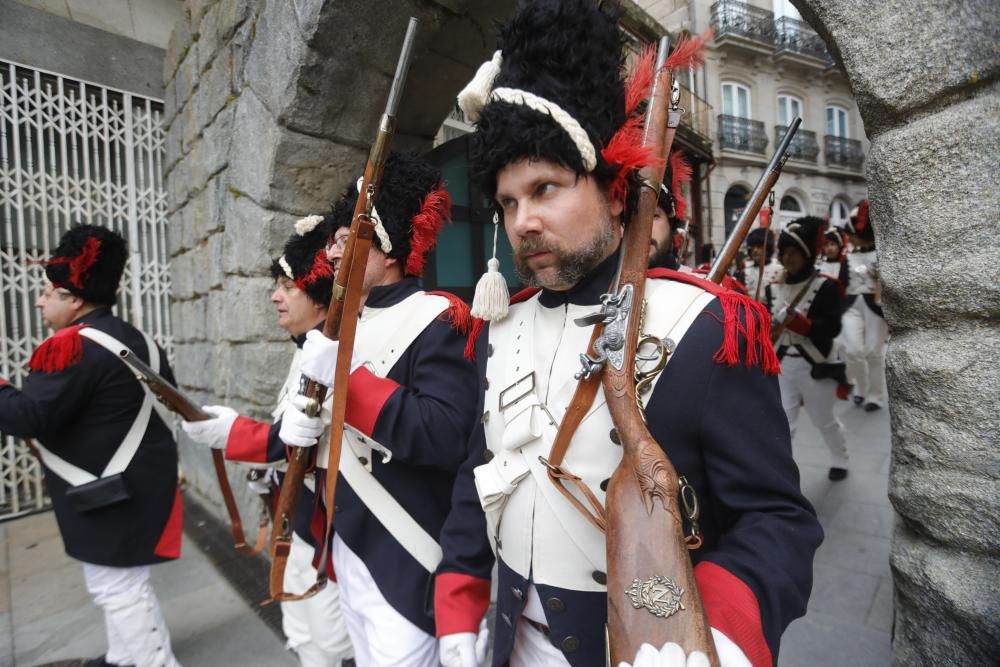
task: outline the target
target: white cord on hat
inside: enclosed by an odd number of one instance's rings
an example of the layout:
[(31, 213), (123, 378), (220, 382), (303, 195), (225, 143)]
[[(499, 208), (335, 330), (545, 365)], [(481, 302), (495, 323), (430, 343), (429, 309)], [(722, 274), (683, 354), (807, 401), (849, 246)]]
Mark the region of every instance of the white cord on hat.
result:
[(597, 164), (596, 150), (586, 132), (575, 118), (555, 103), (528, 91), (514, 88), (502, 87), (489, 91), (500, 71), (502, 56), (500, 51), (496, 51), (491, 60), (481, 65), (473, 79), (458, 95), (458, 103), (469, 122), (476, 122), (480, 118), (482, 110), (489, 101), (498, 100), (513, 104), (526, 106), (540, 113), (546, 113), (566, 132), (577, 148), (584, 166), (588, 172), (593, 170)]
[(795, 231), (802, 227), (796, 223), (791, 223), (782, 231), (794, 239), (797, 243), (805, 252), (807, 257), (813, 257), (813, 252), (809, 249), (807, 245), (803, 240)]
[[(383, 253), (389, 254), (393, 248), (388, 234), (376, 210), (373, 205), (370, 218), (375, 224), (375, 233), (379, 240), (379, 244)], [(363, 176), (358, 178), (357, 183), (357, 189), (360, 196), (364, 178)]]
[(284, 255), (283, 255), (278, 258), (278, 263), (287, 277), (291, 280), (295, 280), (294, 274), (291, 268)]
[(296, 234), (299, 236), (303, 236), (310, 232), (323, 221), (323, 217), (318, 215), (311, 215), (297, 220), (294, 226)]

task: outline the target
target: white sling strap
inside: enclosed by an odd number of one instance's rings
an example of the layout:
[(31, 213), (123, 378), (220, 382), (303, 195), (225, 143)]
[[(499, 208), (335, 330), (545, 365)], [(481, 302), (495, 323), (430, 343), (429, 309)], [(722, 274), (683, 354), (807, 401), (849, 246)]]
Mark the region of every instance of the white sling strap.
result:
[[(341, 457), (340, 472), (359, 498), (397, 542), (428, 572), (433, 573), (442, 559), (443, 552), (439, 544), (407, 511), (374, 476), (367, 466), (361, 463), (359, 448), (372, 446), (371, 438), (364, 438), (348, 426), (344, 433), (344, 442), (352, 450)], [(384, 377), (412, 342), (447, 306), (446, 298), (440, 296), (441, 307), (436, 309), (437, 303), (428, 303), (429, 295), (415, 294), (402, 303), (397, 316), (390, 322), (380, 323), (376, 331), (393, 332), (376, 346), (365, 346), (366, 367), (379, 377)], [(372, 455), (368, 452), (369, 463)], [(383, 449), (376, 444), (375, 449)]]
[[(144, 392), (144, 398), (139, 411), (128, 432), (100, 475), (101, 479), (121, 473), (126, 469), (133, 458), (145, 434), (153, 409), (158, 408), (159, 404), (150, 390), (144, 383), (139, 383)], [(78, 486), (95, 481), (98, 477), (87, 471), (72, 464), (48, 450), (36, 440), (35, 445), (45, 465), (55, 474), (73, 486)], [(117, 359), (122, 359), (121, 353), (129, 349), (112, 336), (91, 327), (86, 327), (80, 330), (79, 334), (91, 340), (115, 355)], [(150, 366), (155, 372), (159, 372), (159, 351), (154, 342), (147, 334), (143, 333), (149, 354)], [(157, 410), (162, 419), (165, 414)], [(163, 420), (168, 423), (169, 416)]]

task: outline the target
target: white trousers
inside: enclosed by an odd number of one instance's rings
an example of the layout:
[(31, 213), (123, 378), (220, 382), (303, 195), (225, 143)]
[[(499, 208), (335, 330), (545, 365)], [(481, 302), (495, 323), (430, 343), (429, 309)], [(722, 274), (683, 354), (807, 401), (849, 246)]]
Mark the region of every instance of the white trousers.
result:
[(344, 619), (353, 644), (358, 667), (438, 667), (439, 661), (437, 640), (404, 617), (387, 602), (363, 561), (335, 534), (333, 540), (332, 555), (336, 570)]
[(805, 410), (810, 419), (821, 435), (832, 456), (832, 467), (846, 468), (848, 460), (845, 431), (842, 425), (835, 416), (833, 410), (836, 399), (835, 389), (837, 384), (831, 380), (815, 380), (810, 375), (811, 367), (807, 360), (801, 357), (793, 357), (785, 355), (781, 363), (781, 372), (779, 376), (779, 383), (782, 405), (786, 413), (792, 440), (795, 436), (800, 407), (804, 404)]
[(149, 566), (119, 568), (83, 563), (83, 570), (86, 587), (96, 604), (104, 613), (108, 644), (105, 660), (114, 665), (133, 665), (137, 667), (180, 667), (172, 652), (169, 634), (149, 579)]
[(873, 313), (860, 294), (844, 314), (842, 320), (842, 337), (849, 381), (853, 383), (855, 395), (864, 397), (865, 401), (884, 406), (887, 400), (885, 374), (885, 346), (888, 335), (888, 326), (885, 320)]
[[(304, 600), (281, 603), (282, 615), (282, 629), (287, 638), (287, 645), (298, 654), (301, 667), (338, 667), (343, 660), (353, 657), (353, 650), (341, 610), (339, 588), (336, 582), (329, 581), (325, 587), (313, 596)], [(284, 575), (284, 587), (286, 591), (299, 592), (307, 590), (316, 580), (316, 571), (312, 565), (314, 550), (310, 544), (293, 532), (291, 547)]]
[(563, 652), (556, 648), (544, 634), (522, 618), (518, 620), (515, 630), (515, 637), (510, 662), (510, 667), (564, 667), (570, 665)]

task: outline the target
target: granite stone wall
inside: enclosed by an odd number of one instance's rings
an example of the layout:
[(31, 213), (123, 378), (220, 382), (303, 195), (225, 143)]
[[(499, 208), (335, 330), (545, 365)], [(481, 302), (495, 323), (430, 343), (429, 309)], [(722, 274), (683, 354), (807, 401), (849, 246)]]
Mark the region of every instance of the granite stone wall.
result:
[(1000, 198), (995, 179), (1000, 170), (1000, 14), (992, 1), (928, 2), (837, 0), (792, 0), (805, 18), (820, 32), (845, 67), (871, 141), (867, 173), (886, 313), (891, 329), (887, 366), (893, 447), (889, 497), (898, 514), (891, 559), (895, 588), (894, 664), (902, 665), (994, 665), (1000, 652), (1000, 597), (995, 592), (1000, 563), (1000, 411), (1000, 377), (995, 360), (1000, 358), (1000, 285), (998, 281)]

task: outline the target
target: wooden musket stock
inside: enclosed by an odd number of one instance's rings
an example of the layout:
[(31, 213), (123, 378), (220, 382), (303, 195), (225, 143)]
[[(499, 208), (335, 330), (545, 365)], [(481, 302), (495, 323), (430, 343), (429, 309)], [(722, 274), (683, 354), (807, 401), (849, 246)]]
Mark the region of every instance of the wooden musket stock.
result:
[[(381, 118), (376, 139), (371, 147), (356, 205), (348, 238), (334, 284), (331, 303), (323, 329), (323, 335), (339, 342), (335, 376), (332, 380), (333, 394), (326, 479), (324, 494), (326, 521), (318, 571), (317, 580), (307, 591), (299, 594), (287, 593), (283, 587), (284, 573), (291, 544), (293, 518), (304, 476), (310, 464), (310, 448), (291, 447), (288, 465), (275, 512), (276, 520), (271, 543), (272, 563), (269, 584), (270, 594), (274, 600), (299, 600), (313, 595), (326, 584), (325, 565), (329, 556), (329, 541), (334, 511), (334, 498), (340, 460), (350, 367), (358, 318), (362, 285), (369, 252), (374, 236), (375, 225), (370, 218), (374, 205), (395, 127), (395, 117), (409, 65), (418, 23), (417, 19), (411, 17), (384, 113)], [(319, 415), (327, 393), (326, 386), (308, 380), (302, 393), (310, 399), (306, 411), (313, 416)]]
[[(649, 643), (658, 648), (667, 642), (677, 642), (688, 652), (698, 650), (708, 655), (713, 667), (718, 667), (718, 660), (685, 544), (682, 519), (678, 506), (679, 482), (674, 468), (648, 430), (636, 397), (634, 373), (652, 220), (665, 163), (640, 171), (643, 186), (636, 211), (626, 228), (618, 289), (633, 286), (633, 307), (625, 337), (623, 368), (617, 370), (611, 362), (605, 364), (602, 381), (610, 413), (621, 440), (624, 455), (608, 484), (606, 500), (608, 519), (607, 524), (608, 646), (611, 665), (633, 660), (642, 643)], [(663, 38), (657, 56), (657, 75), (647, 113), (644, 144), (656, 147), (656, 155), (668, 156), (675, 128), (667, 128), (667, 104), (671, 76), (663, 66), (667, 56), (667, 38)], [(656, 608), (667, 586), (682, 588), (681, 608), (663, 618), (641, 602)]]

